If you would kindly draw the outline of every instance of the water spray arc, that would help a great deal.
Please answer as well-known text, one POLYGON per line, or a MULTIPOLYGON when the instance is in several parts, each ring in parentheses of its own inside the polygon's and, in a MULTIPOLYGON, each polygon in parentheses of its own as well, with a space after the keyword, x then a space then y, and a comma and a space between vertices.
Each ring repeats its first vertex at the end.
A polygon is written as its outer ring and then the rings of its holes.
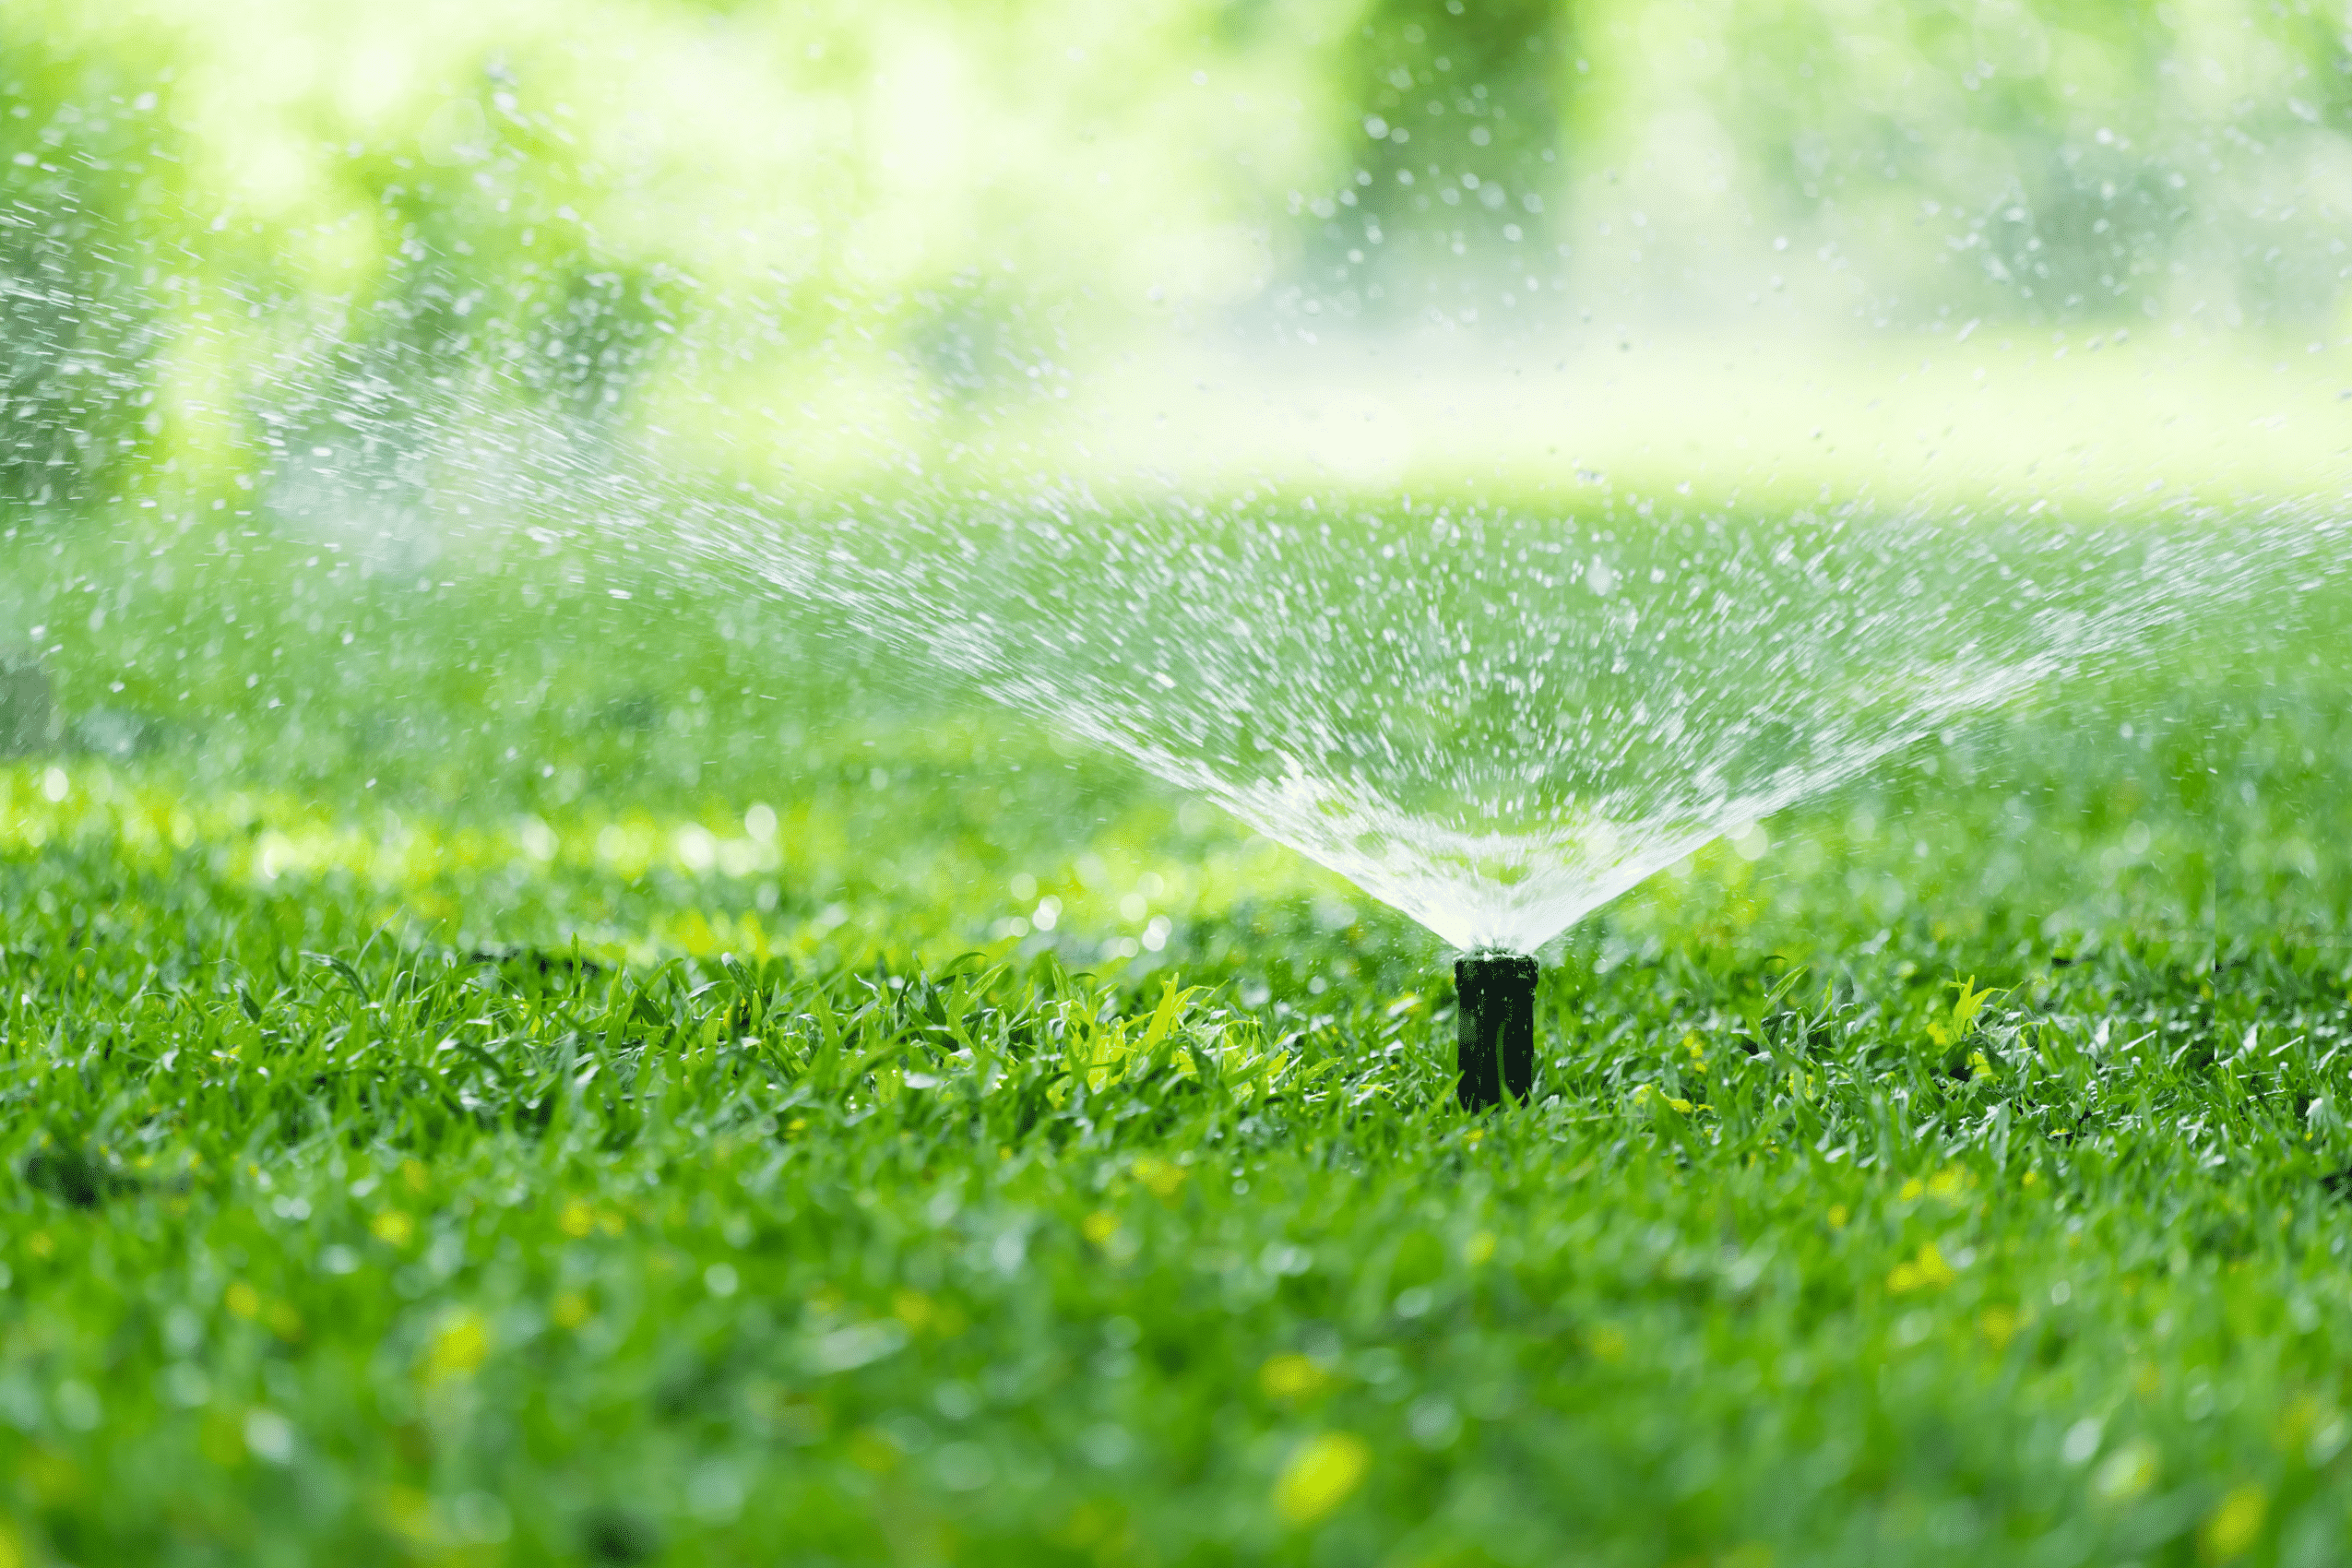
POLYGON ((1458 1049, 1457 1099, 1464 1109, 1477 1112, 1498 1105, 1506 1094, 1514 1100, 1524 1100, 1532 1093, 1534 1071, 1535 999, 1539 967, 1533 956, 1491 951, 1469 954, 1456 961, 1458 1049))
MULTIPOLYGON (((1816 794, 1961 716, 1990 708, 2197 611, 2295 591, 2352 569, 2352 523, 2334 502, 2285 503, 2248 515, 2194 506, 2105 521, 1846 503, 1806 509, 1651 502, 1598 491, 1516 502, 1456 492, 1418 497, 1253 487, 1213 503, 1156 480, 1123 491, 1027 481, 1004 493, 929 480, 879 496, 774 495, 671 463, 649 443, 571 435, 537 413, 457 391, 449 415, 398 406, 386 414, 432 490, 416 505, 439 531, 419 546, 495 558, 522 517, 534 543, 633 580, 654 569, 698 586, 738 584, 747 598, 820 607, 825 636, 867 638, 1145 768, 1361 887, 1461 953, 1457 1099, 1479 1110, 1533 1090, 1535 949, 1604 904, 1728 831, 1816 794)), ((327 489, 271 488, 281 527, 378 514, 362 470, 317 467, 327 489)))

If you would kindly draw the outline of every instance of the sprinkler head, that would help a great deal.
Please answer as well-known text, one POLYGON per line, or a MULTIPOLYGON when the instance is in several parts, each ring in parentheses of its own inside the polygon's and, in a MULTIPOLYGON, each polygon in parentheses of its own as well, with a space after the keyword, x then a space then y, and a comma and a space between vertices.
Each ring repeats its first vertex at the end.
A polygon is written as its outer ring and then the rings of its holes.
POLYGON ((1456 960, 1458 1033, 1458 1100, 1466 1110, 1482 1111, 1500 1103, 1506 1090, 1515 1099, 1525 1099, 1532 1091, 1534 1072, 1535 994, 1539 967, 1530 955, 1481 951, 1456 960))

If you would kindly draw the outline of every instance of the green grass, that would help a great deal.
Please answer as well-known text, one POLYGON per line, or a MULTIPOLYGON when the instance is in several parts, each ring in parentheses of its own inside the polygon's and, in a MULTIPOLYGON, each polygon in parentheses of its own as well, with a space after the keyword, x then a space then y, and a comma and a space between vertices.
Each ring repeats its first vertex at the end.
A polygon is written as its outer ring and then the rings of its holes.
POLYGON ((97 529, 6 590, 44 637, 67 739, 0 768, 0 1494, 3 1562, 2071 1563, 2334 1561, 2352 1515, 2352 1215, 2326 1180, 2351 1163, 2352 732, 2341 593, 2195 632, 1927 746, 1780 820, 1754 864, 1717 846, 1574 932, 1546 978, 1538 1101, 1479 1121, 1451 1102, 1451 990, 1436 944, 1324 875, 1153 786, 774 610, 532 592, 518 575, 324 584, 269 541, 196 540, 162 576, 97 529))

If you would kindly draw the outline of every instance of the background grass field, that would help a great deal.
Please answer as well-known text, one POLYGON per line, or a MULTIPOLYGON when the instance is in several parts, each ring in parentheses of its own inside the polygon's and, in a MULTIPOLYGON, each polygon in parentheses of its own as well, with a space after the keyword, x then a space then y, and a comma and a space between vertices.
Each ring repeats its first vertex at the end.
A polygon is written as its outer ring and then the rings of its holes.
POLYGON ((2339 590, 2201 624, 1930 743, 1666 875, 1571 934, 1545 982, 1537 1102, 1479 1121, 1453 1105, 1450 970, 1434 941, 1271 844, 787 606, 641 593, 525 570, 335 572, 285 540, 200 529, 158 554, 103 520, 13 541, 42 560, 6 586, 45 657, 10 696, 23 754, 0 766, 0 1562, 588 1562, 2078 1563, 2334 1561, 2352 1520, 2347 1082, 2352 731, 2339 590))

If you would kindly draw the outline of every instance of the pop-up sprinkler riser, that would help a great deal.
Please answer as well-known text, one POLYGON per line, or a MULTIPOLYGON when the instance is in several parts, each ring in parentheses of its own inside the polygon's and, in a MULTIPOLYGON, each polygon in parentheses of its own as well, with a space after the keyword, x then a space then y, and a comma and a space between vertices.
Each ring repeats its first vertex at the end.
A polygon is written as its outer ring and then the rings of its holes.
POLYGON ((1539 967, 1532 956, 1500 952, 1471 953, 1456 961, 1458 1034, 1458 1099, 1464 1109, 1479 1111, 1500 1103, 1505 1092, 1522 1101, 1532 1092, 1534 1073, 1535 997, 1539 967))

